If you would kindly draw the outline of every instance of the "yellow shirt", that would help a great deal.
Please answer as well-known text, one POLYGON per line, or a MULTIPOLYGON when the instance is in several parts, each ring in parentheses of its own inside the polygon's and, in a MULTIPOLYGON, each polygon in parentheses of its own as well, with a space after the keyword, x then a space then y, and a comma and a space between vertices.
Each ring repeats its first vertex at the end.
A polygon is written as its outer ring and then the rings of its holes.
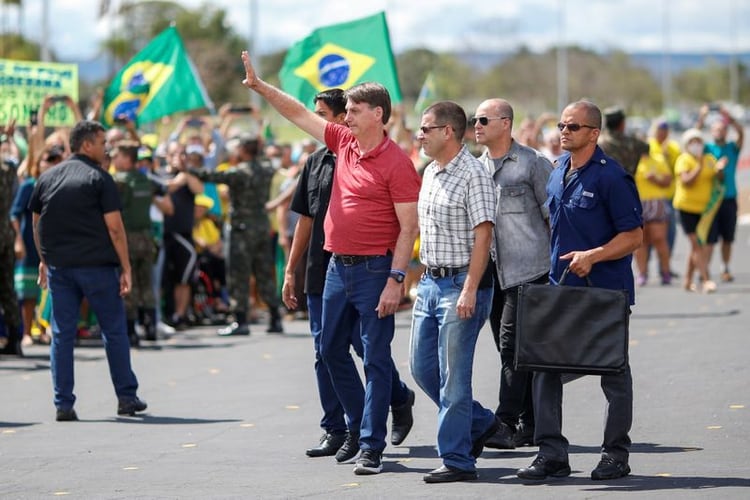
POLYGON ((675 175, 677 180, 675 196, 673 202, 674 207, 680 210, 691 213, 698 214, 702 213, 708 205, 711 196, 713 180, 716 174, 716 161, 713 156, 704 154, 702 157, 702 167, 698 176, 691 185, 685 185, 680 178, 680 174, 684 172, 690 172, 699 167, 697 159, 688 153, 682 153, 677 159, 675 167, 675 175))
POLYGON ((681 153, 681 149, 679 145, 676 141, 668 139, 663 142, 665 143, 660 143, 654 138, 649 138, 649 154, 654 157, 661 156, 673 171, 675 166, 676 160, 681 153))
POLYGON ((674 192, 674 178, 671 169, 664 159, 663 155, 652 156, 650 155, 641 157, 636 170, 635 177, 636 184, 640 198, 644 201, 651 200, 671 200, 674 192), (673 181, 667 186, 661 186, 646 177, 651 173, 655 174, 660 177, 669 176, 673 181))
POLYGON ((215 223, 207 217, 204 217, 196 221, 193 230, 193 238, 199 250, 203 250, 203 248, 199 247, 197 243, 199 241, 204 242, 208 246, 212 245, 220 240, 220 233, 215 223))

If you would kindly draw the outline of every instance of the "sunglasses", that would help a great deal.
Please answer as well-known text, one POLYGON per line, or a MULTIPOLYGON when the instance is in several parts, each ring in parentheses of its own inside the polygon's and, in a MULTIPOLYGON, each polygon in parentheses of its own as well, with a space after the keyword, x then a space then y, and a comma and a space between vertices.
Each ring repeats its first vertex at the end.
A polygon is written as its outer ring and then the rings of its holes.
POLYGON ((422 132, 423 136, 424 135, 428 134, 431 130, 443 128, 447 127, 449 125, 437 125, 435 126, 423 126, 418 129, 422 132))
POLYGON ((570 123, 563 123, 561 122, 557 124, 557 127, 561 132, 565 130, 565 128, 572 132, 576 132, 583 128, 598 129, 599 127, 592 126, 584 124, 570 123))
POLYGON ((494 120, 510 119, 510 116, 503 116, 491 117, 484 116, 480 117, 472 117, 469 121, 470 126, 475 126, 477 122, 484 126, 488 125, 489 121, 494 120))

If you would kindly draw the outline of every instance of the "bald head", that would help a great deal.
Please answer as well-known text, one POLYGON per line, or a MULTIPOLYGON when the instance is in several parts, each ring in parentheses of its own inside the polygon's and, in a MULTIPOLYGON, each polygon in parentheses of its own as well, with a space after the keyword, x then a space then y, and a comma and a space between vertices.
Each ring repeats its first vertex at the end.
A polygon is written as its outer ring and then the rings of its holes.
POLYGON ((600 109, 593 103, 589 101, 582 100, 569 104, 566 108, 566 110, 577 111, 582 109, 587 124, 594 126, 600 129, 602 124, 602 114, 600 109))

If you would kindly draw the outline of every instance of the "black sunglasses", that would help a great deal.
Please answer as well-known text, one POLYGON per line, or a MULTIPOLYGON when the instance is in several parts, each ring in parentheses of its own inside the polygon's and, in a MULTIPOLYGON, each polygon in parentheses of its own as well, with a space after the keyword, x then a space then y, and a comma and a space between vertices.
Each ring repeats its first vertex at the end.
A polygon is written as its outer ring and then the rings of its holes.
POLYGON ((557 128, 562 132, 567 127, 568 130, 572 132, 576 132, 583 128, 598 129, 599 127, 592 126, 584 124, 570 123, 563 123, 561 122, 557 124, 557 128))
POLYGON ((437 125, 435 126, 423 126, 418 129, 425 135, 428 134, 430 130, 444 128, 448 126, 449 125, 437 125))
POLYGON ((482 126, 487 126, 490 120, 496 120, 509 119, 509 116, 503 116, 491 117, 484 116, 480 117, 474 117, 470 118, 469 122, 470 126, 474 127, 478 121, 482 126))

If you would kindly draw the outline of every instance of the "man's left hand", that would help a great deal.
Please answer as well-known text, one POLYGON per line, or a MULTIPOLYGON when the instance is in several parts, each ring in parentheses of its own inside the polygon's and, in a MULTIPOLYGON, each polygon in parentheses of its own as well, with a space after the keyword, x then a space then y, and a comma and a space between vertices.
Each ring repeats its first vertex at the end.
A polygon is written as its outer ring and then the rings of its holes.
POLYGON ((381 319, 390 315, 394 314, 397 310, 403 295, 403 284, 400 284, 389 278, 380 296, 379 302, 376 310, 378 313, 378 318, 381 319))
POLYGON ((123 297, 129 294, 131 290, 131 275, 130 271, 122 271, 120 274, 120 288, 119 292, 121 297, 123 297))

